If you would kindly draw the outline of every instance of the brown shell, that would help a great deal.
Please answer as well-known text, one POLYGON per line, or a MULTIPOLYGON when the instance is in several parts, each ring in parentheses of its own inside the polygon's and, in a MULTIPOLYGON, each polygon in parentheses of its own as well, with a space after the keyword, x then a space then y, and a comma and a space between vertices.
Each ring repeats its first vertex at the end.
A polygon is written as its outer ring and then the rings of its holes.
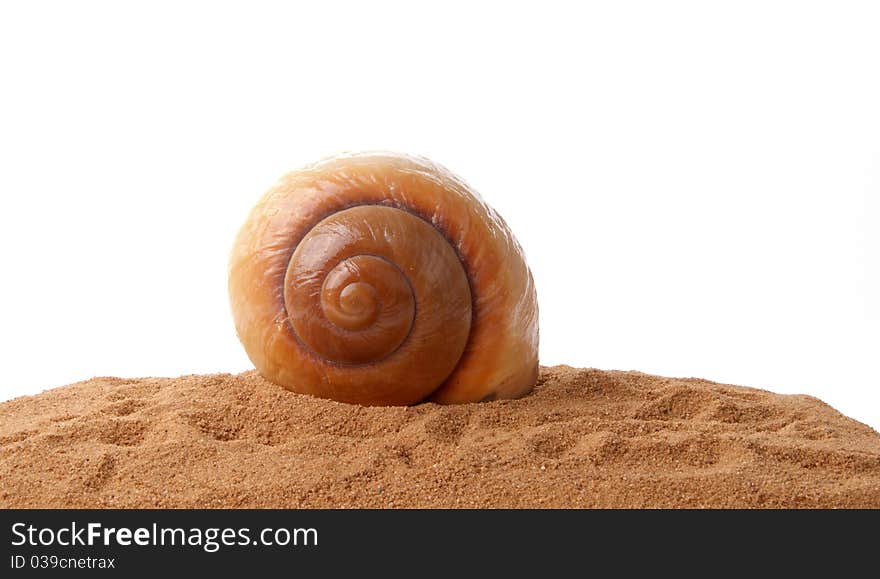
POLYGON ((538 357, 538 312, 535 288, 521 249, 505 222, 456 176, 426 159, 385 153, 338 156, 286 175, 255 205, 237 237, 230 258, 229 288, 232 311, 238 335, 255 366, 266 378, 296 392, 367 405, 405 405, 429 399, 441 403, 461 403, 520 396, 530 391, 536 382, 538 357))

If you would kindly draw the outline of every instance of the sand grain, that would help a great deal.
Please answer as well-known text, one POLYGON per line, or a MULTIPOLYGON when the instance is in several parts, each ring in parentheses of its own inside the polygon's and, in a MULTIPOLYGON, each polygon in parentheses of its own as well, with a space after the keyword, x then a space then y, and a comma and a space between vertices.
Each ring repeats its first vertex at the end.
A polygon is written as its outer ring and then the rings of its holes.
POLYGON ((133 379, 99 378, 0 403, 0 507, 755 507, 880 507, 880 434, 844 416, 819 400, 703 381, 559 366, 542 369, 538 388, 524 399, 458 406, 358 407, 292 394, 262 379, 257 373, 133 379))

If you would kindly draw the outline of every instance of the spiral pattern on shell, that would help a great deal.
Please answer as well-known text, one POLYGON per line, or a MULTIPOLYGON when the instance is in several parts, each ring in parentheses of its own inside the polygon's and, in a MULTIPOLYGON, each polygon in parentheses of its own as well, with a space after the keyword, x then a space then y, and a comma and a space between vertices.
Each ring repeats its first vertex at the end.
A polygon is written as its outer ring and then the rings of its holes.
POLYGON ((504 221, 457 177, 425 159, 391 154, 360 154, 335 157, 284 176, 255 206, 238 235, 231 253, 229 287, 233 315, 239 337, 256 368, 267 378, 297 392, 362 404, 410 404, 428 399, 446 404, 519 396, 531 389, 537 377, 537 303, 533 282, 521 250, 504 221))

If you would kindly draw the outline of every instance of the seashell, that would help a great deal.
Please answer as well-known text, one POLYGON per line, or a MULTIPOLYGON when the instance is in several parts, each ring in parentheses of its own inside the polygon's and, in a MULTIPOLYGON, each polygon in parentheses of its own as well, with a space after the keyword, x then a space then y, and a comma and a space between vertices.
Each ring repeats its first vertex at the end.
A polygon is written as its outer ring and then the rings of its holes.
POLYGON ((250 359, 265 378, 295 392, 364 405, 406 405, 428 400, 440 403, 463 403, 522 396, 535 386, 538 364, 538 307, 533 279, 519 245, 503 219, 458 177, 424 158, 386 153, 366 153, 336 156, 285 175, 253 208, 234 242, 229 265, 229 295, 237 333, 250 359))

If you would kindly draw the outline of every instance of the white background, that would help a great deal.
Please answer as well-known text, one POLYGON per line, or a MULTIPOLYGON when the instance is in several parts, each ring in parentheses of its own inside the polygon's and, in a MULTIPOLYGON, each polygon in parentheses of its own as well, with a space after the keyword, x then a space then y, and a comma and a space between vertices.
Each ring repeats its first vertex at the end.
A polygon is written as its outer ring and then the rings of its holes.
POLYGON ((97 375, 133 376, 242 371, 250 367, 232 327, 226 296, 226 259, 234 235, 251 205, 283 172, 341 150, 386 149, 427 155, 463 176, 506 218, 526 250, 540 292, 542 362, 697 377, 819 397, 849 415, 880 429, 880 12, 876 3, 826 2, 447 2, 256 3, 3 2, 0 12, 0 358, 0 398, 10 398, 97 375))

